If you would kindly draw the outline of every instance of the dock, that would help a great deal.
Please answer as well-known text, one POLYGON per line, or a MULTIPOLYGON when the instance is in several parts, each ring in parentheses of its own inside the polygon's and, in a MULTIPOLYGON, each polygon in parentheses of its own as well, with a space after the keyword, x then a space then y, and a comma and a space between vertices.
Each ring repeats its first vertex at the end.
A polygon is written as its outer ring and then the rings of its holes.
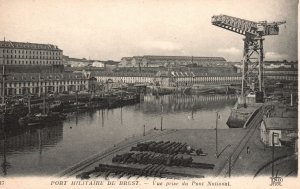
MULTIPOLYGON (((260 109, 251 119, 247 121, 247 127, 230 129, 219 129, 217 139, 215 129, 191 129, 169 130, 150 130, 143 136, 136 136, 125 140, 118 144, 112 146, 107 149, 84 160, 55 175, 59 177, 68 178, 76 177, 88 179, 88 174, 101 170, 107 170, 103 173, 91 174, 93 179, 105 175, 107 176, 112 173, 111 177, 154 177, 155 175, 141 174, 146 170, 152 169, 155 173, 159 172, 158 177, 175 178, 181 178, 178 175, 196 178, 211 177, 227 177, 241 175, 241 174, 254 176, 258 170, 264 170, 264 166, 268 165, 272 159, 270 155, 272 150, 261 144, 260 137, 260 124, 265 112, 268 111, 269 106, 260 109), (202 156, 194 153, 188 154, 179 154, 179 159, 184 160, 190 159, 190 163, 201 166, 187 166, 174 164, 170 166, 160 160, 149 160, 149 156, 158 159, 164 157, 169 157, 168 152, 173 151, 169 148, 163 152, 157 148, 153 151, 149 151, 137 150, 138 145, 151 144, 156 144, 156 147, 171 146, 175 143, 175 148, 181 144, 185 144, 191 148, 196 149, 201 149, 202 156), (131 162, 126 157, 135 156, 147 155, 148 159, 140 163, 139 161, 131 162), (138 175, 135 175, 131 172, 122 172, 125 166, 138 175), (259 161, 254 161, 254 155, 267 158, 260 158, 259 161)), ((279 159, 283 157, 287 158, 293 155, 293 149, 283 149, 277 149, 275 158, 279 159)))

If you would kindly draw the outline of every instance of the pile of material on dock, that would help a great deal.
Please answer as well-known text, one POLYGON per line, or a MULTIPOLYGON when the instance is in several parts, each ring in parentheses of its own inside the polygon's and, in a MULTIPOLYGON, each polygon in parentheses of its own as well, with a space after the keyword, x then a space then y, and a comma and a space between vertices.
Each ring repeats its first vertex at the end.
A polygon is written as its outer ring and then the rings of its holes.
POLYGON ((185 143, 175 142, 165 141, 167 142, 161 141, 158 142, 154 141, 150 141, 148 142, 140 143, 135 146, 131 148, 131 151, 141 151, 139 152, 147 151, 159 153, 170 154, 191 154, 203 156, 208 155, 205 153, 203 153, 202 149, 194 149, 185 143))
POLYGON ((92 170, 77 175, 77 178, 86 179, 98 177, 106 177, 110 176, 121 177, 125 176, 129 177, 133 176, 158 177, 174 178, 183 177, 203 178, 203 176, 189 174, 176 172, 172 172, 168 171, 166 166, 188 167, 191 168, 214 169, 214 164, 203 163, 193 162, 192 155, 197 156, 206 156, 208 153, 203 153, 202 149, 195 150, 190 146, 185 143, 168 141, 166 142, 162 141, 158 142, 154 141, 139 143, 131 148, 130 152, 119 155, 115 155, 112 159, 113 165, 101 164, 92 170), (117 165, 120 164, 140 164, 133 167, 117 165), (147 165, 142 168, 137 168, 143 165, 147 165), (133 151, 141 151, 139 152, 131 152, 133 151))
POLYGON ((143 164, 149 164, 153 165, 158 164, 156 165, 177 166, 188 167, 197 168, 208 169, 212 169, 214 168, 214 164, 201 163, 197 163, 193 162, 193 158, 191 157, 186 158, 182 156, 174 155, 176 154, 170 155, 161 154, 153 153, 127 153, 120 155, 116 155, 116 156, 112 158, 112 163, 129 164, 131 163, 136 164, 134 163, 143 164))
POLYGON ((96 167, 92 170, 85 172, 82 173, 76 176, 76 178, 85 179, 95 178, 99 177, 103 177, 107 178, 108 176, 122 178, 120 177, 125 177, 129 178, 132 176, 154 177, 158 177, 162 178, 164 177, 171 178, 182 177, 203 178, 203 176, 198 175, 194 175, 182 173, 179 173, 167 171, 165 166, 161 165, 149 165, 142 168, 138 168, 126 167, 117 165, 113 165, 99 164, 100 165, 96 167))

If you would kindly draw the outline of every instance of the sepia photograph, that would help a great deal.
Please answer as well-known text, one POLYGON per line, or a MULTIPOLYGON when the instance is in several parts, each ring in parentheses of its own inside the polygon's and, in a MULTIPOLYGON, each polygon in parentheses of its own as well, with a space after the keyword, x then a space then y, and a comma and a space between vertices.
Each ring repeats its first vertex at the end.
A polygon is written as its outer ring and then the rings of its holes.
POLYGON ((0 165, 0 188, 13 188, 22 183, 22 187, 49 188, 55 187, 68 188, 113 187, 154 188, 158 187, 213 188, 250 187, 265 188, 270 187, 295 188, 298 184, 298 102, 298 0, 111 0, 0 0, 0 165))

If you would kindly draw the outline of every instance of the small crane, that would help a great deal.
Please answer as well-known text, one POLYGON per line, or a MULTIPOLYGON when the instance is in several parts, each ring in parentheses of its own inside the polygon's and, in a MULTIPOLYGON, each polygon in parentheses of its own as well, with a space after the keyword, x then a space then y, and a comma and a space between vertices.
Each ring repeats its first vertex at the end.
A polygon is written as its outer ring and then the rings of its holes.
POLYGON ((255 22, 247 20, 225 15, 217 15, 212 17, 212 24, 222 28, 245 36, 244 41, 243 63, 242 80, 242 86, 241 93, 243 97, 248 92, 261 92, 262 96, 264 93, 263 67, 263 60, 264 56, 263 47, 263 36, 275 35, 279 35, 279 25, 287 23, 285 21, 273 22, 269 22, 265 21, 255 22))

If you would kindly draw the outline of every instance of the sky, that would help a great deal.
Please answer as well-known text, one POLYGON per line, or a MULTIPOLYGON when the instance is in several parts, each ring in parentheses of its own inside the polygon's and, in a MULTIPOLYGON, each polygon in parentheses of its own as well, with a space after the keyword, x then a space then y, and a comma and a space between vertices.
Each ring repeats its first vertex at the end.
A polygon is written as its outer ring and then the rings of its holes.
POLYGON ((266 36, 264 42, 265 60, 283 60, 294 61, 298 59, 298 0, 176 0, 87 0, 83 1, 77 0, 0 0, 0 37, 12 41, 53 44, 62 49, 64 54, 71 57, 104 60, 119 60, 123 57, 150 55, 199 56, 212 56, 223 57, 229 61, 241 61, 243 52, 243 36, 212 25, 211 16, 223 14, 258 22, 266 20, 271 22, 286 20, 286 24, 280 27, 280 34, 276 36, 266 36))

